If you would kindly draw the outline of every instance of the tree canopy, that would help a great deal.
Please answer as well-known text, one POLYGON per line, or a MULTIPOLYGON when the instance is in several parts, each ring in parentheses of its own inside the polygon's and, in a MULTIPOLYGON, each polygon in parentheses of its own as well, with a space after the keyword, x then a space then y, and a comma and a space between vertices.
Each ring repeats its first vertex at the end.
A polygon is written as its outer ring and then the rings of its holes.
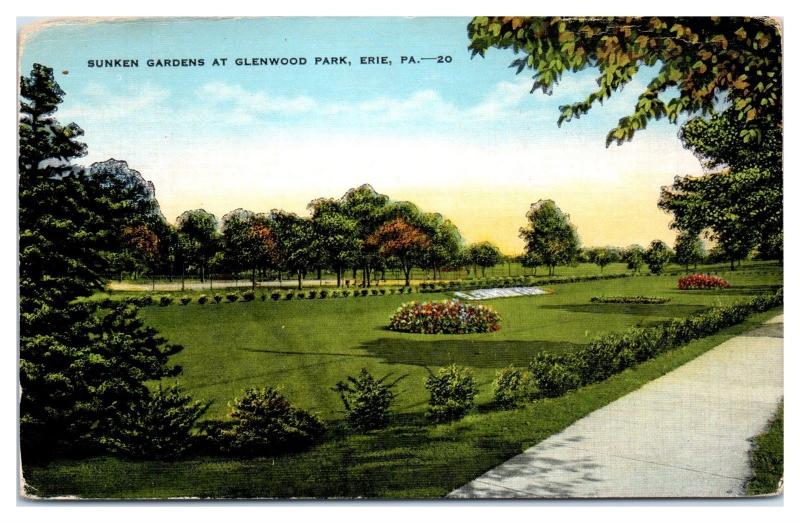
POLYGON ((570 263, 575 259, 580 245, 576 229, 570 222, 569 216, 561 211, 552 200, 540 200, 533 204, 527 214, 528 226, 520 229, 520 236, 525 242, 525 252, 529 255, 533 255, 544 265, 548 267, 552 276, 555 266, 570 263))
POLYGON ((639 96, 631 114, 620 119, 617 126, 609 131, 606 142, 620 144, 630 139, 651 120, 666 117, 674 123, 681 114, 711 114, 721 100, 730 103, 738 119, 747 125, 740 131, 743 141, 760 140, 762 129, 782 125, 782 98, 781 94, 782 50, 780 28, 772 19, 742 17, 476 17, 468 25, 471 52, 483 56, 489 48, 511 49, 524 55, 511 63, 519 73, 528 68, 534 71, 532 90, 551 94, 565 72, 575 72, 590 68, 598 69, 597 89, 585 99, 560 107, 559 123, 583 116, 598 102, 602 103, 630 82, 642 66, 657 66, 659 71, 639 96))

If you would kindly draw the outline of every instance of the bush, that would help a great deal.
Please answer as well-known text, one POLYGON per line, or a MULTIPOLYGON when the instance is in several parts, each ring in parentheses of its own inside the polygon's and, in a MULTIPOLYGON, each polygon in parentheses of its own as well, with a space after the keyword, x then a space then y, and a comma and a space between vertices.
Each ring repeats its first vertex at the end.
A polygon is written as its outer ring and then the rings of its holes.
POLYGON ((173 302, 173 298, 169 296, 164 296, 160 297, 159 302, 160 306, 167 306, 173 302))
POLYGON ((319 291, 319 298, 322 299, 326 299, 329 295, 329 291, 324 289, 319 291))
POLYGON ((242 396, 234 401, 230 415, 232 421, 207 423, 204 428, 209 440, 224 452, 242 456, 252 456, 273 455, 282 452, 299 450, 308 446, 320 438, 325 431, 325 425, 319 418, 305 411, 295 407, 276 389, 270 387, 261 389, 251 388, 244 390, 242 396))
POLYGON ((188 296, 183 296, 180 298, 180 302, 182 305, 186 305, 192 301, 192 298, 188 296))
POLYGON ((630 304, 663 304, 669 302, 671 298, 640 296, 596 296, 591 298, 592 303, 630 304))
POLYGON ((500 317, 494 310, 486 306, 466 304, 458 301, 445 300, 441 302, 411 302, 405 303, 399 307, 391 318, 389 328, 394 331, 430 334, 455 334, 493 332, 500 329, 500 317))
POLYGON ((530 371, 515 368, 513 364, 507 367, 497 371, 495 379, 493 383, 493 390, 494 400, 497 405, 503 408, 514 408, 518 406, 528 399, 532 397, 532 379, 530 371))
POLYGON ((301 291, 300 291, 296 293, 296 298, 299 299, 305 299, 305 292, 301 291))
POLYGON ((136 405, 126 404, 126 408, 118 410, 119 418, 111 437, 104 439, 103 444, 114 452, 133 457, 164 460, 174 459, 186 453, 193 443, 192 431, 195 423, 209 407, 210 402, 204 403, 193 401, 190 396, 182 394, 178 385, 163 389, 160 385, 157 391, 151 392, 146 400, 136 405))
POLYGON ((317 291, 315 290, 310 290, 308 293, 308 298, 311 299, 316 299, 317 295, 317 291))
POLYGON ((267 297, 267 295, 266 293, 262 293, 261 295, 260 293, 260 299, 262 302, 266 301, 267 297))
POLYGON ((557 355, 544 352, 536 355, 529 365, 529 369, 533 380, 538 390, 538 394, 545 397, 557 397, 581 385, 581 379, 575 359, 569 355, 557 355))
POLYGON ((383 289, 383 288, 379 290, 380 295, 385 295, 386 293, 386 289, 383 289))
POLYGON ((255 298, 255 292, 251 290, 249 290, 242 293, 242 300, 248 302, 253 301, 255 298))
POLYGON ((358 431, 364 431, 383 427, 388 424, 388 411, 396 396, 392 389, 399 380, 386 384, 389 374, 377 380, 368 372, 366 368, 362 368, 358 377, 348 376, 346 381, 340 381, 331 389, 339 394, 345 409, 347 423, 354 429, 358 431))
POLYGON ((281 295, 281 293, 277 291, 270 293, 270 296, 273 301, 277 301, 280 299, 281 295))
POLYGON ((288 291, 287 293, 286 291, 285 297, 284 295, 285 300, 292 300, 294 296, 294 292, 292 291, 288 291))
POLYGON ((474 403, 474 399, 477 394, 477 386, 470 369, 457 366, 453 364, 448 367, 440 368, 436 375, 431 374, 426 380, 425 386, 430 392, 429 406, 425 416, 437 422, 445 422, 461 418, 474 403))
POLYGON ((350 291, 348 290, 343 290, 342 289, 341 294, 344 297, 348 297, 350 295, 350 291))
POLYGON ((213 298, 214 302, 218 304, 223 300, 223 296, 221 295, 214 295, 213 298))
POLYGON ((226 296, 227 301, 231 303, 238 301, 239 297, 239 295, 235 293, 228 293, 226 296))
POLYGON ((373 296, 377 296, 379 293, 380 292, 376 289, 371 289, 371 293, 373 296))
POLYGON ((724 279, 720 277, 704 274, 693 274, 679 278, 678 283, 678 289, 683 290, 703 289, 722 288, 729 288, 730 284, 724 279))
POLYGON ((369 292, 370 291, 366 289, 362 289, 360 292, 360 295, 363 297, 367 296, 369 292))
POLYGON ((207 303, 208 301, 208 296, 204 294, 198 296, 197 302, 202 305, 207 303))

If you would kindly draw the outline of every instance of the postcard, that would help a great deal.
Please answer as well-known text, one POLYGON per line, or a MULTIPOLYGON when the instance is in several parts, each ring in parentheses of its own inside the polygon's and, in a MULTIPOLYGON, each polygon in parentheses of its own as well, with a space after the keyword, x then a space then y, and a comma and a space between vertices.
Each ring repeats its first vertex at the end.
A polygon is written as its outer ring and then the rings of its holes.
POLYGON ((783 487, 783 20, 765 17, 492 17, 59 18, 33 21, 19 34, 19 495, 26 499, 260 499, 726 498, 781 494, 783 487))

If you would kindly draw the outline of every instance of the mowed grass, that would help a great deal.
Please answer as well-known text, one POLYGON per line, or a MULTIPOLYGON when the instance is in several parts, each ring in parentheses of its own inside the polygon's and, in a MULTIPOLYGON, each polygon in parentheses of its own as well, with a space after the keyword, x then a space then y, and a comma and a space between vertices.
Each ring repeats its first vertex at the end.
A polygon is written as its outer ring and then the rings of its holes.
POLYGON ((783 474, 783 469, 784 460, 783 455, 784 439, 783 435, 784 421, 784 406, 782 401, 779 407, 770 421, 766 431, 754 438, 754 446, 751 456, 751 463, 753 471, 753 476, 747 486, 747 494, 752 495, 765 495, 778 493, 783 474))
POLYGON ((420 335, 392 332, 386 328, 390 316, 401 303, 411 300, 442 300, 452 294, 421 294, 329 299, 180 305, 146 307, 142 312, 147 323, 157 329, 167 341, 185 346, 171 361, 184 367, 177 381, 196 398, 214 401, 205 417, 225 417, 229 402, 247 387, 279 386, 291 401, 330 420, 342 418, 341 403, 331 386, 364 367, 378 377, 390 373, 404 379, 399 383, 396 413, 417 414, 425 410, 428 397, 424 382, 429 373, 452 363, 473 368, 480 388, 479 403, 489 402, 492 382, 498 369, 508 365, 525 366, 539 351, 571 351, 598 335, 632 326, 646 326, 694 313, 711 306, 728 304, 780 285, 783 273, 775 266, 757 265, 757 271, 744 270, 723 274, 734 287, 719 291, 677 291, 676 276, 650 276, 550 286, 551 295, 487 300, 480 302, 496 309, 502 318, 502 329, 497 333, 462 335, 420 335), (592 295, 639 295, 669 297, 671 301, 663 305, 590 304, 592 295))
POLYGON ((67 460, 41 465, 26 465, 23 470, 29 494, 43 497, 73 495, 89 498, 160 498, 188 496, 206 498, 360 497, 425 498, 441 497, 516 454, 560 431, 584 416, 704 353, 733 336, 751 329, 783 310, 777 308, 751 317, 745 322, 657 357, 599 383, 584 387, 558 398, 538 401, 516 410, 500 411, 481 405, 477 411, 454 423, 435 425, 426 422, 421 415, 408 414, 395 417, 388 428, 363 435, 351 435, 335 426, 322 443, 304 452, 285 456, 244 460, 213 457, 198 457, 171 462, 149 461, 130 461, 113 458, 67 460))

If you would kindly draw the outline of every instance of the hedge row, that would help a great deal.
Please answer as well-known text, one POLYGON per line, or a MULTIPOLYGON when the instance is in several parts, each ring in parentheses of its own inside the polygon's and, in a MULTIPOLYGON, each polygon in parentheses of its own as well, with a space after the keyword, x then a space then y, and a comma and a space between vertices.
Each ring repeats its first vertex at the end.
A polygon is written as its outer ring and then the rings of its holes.
POLYGON ((729 306, 717 308, 681 319, 675 319, 660 326, 648 328, 633 328, 617 333, 612 333, 598 337, 576 352, 565 354, 539 353, 528 366, 540 396, 556 397, 578 387, 602 381, 615 374, 666 351, 679 347, 693 340, 714 334, 725 328, 742 322, 750 315, 783 304, 783 290, 779 289, 776 293, 763 295, 729 306))
POLYGON ((660 297, 638 296, 595 296, 590 299, 590 302, 595 303, 624 304, 663 304, 669 302, 671 298, 660 297))

